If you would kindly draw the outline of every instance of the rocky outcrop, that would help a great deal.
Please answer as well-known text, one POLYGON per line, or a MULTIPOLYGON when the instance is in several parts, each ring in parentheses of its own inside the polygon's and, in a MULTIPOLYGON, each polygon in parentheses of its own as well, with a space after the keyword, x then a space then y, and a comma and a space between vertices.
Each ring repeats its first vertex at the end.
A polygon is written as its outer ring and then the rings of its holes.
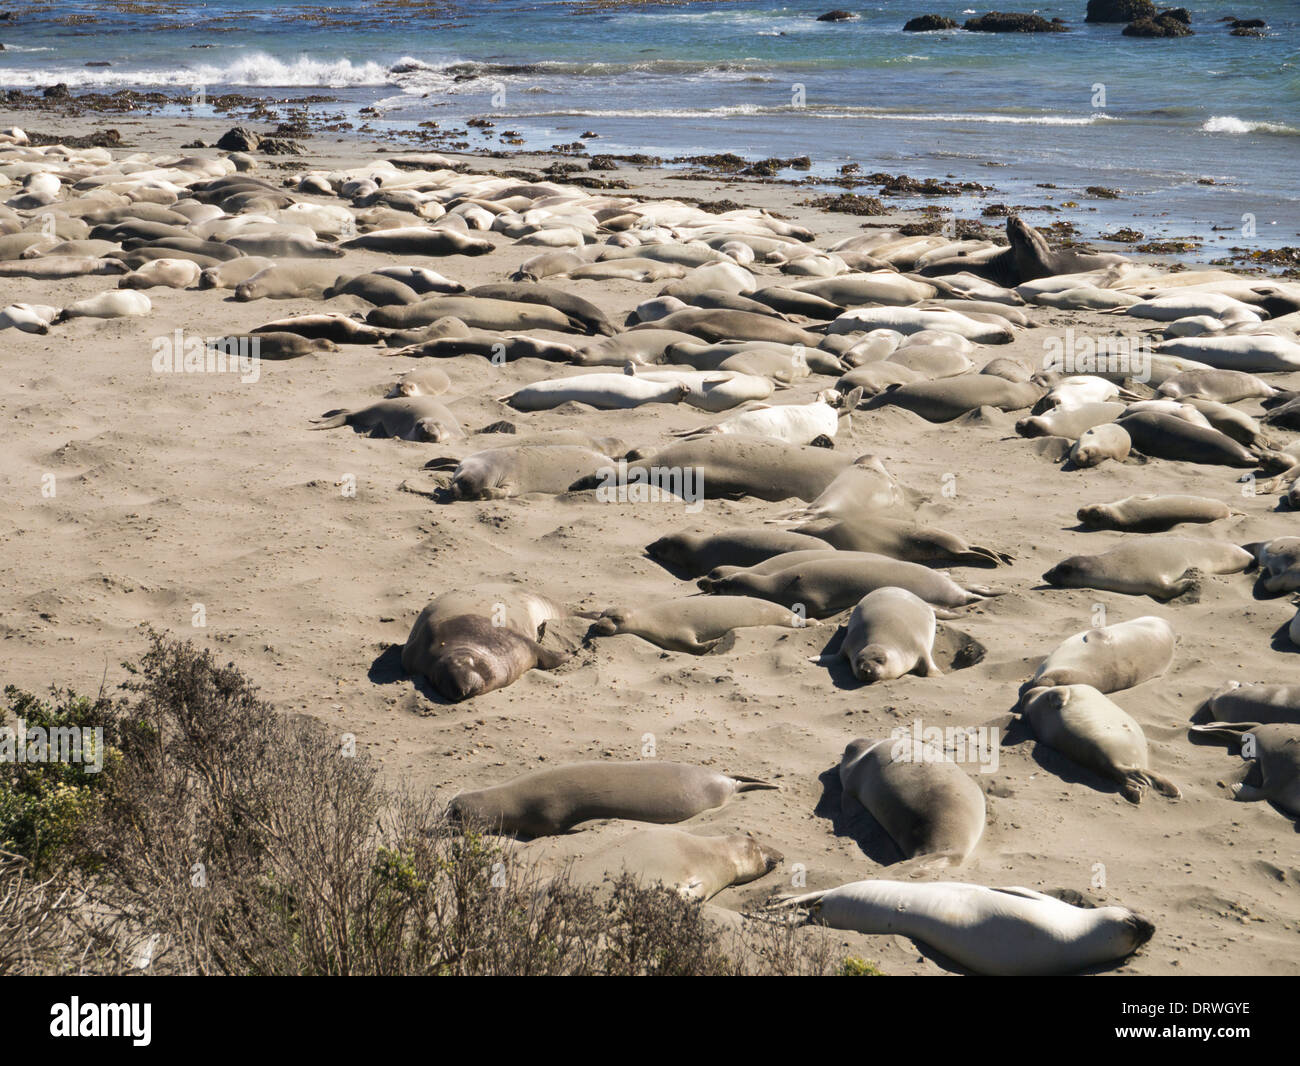
POLYGON ((1085 22, 1094 23, 1126 23, 1145 18, 1154 18, 1158 12, 1152 0, 1088 0, 1085 22))
POLYGON ((940 30, 954 30, 959 28, 959 24, 954 19, 932 14, 927 14, 909 20, 902 29, 906 32, 926 32, 940 30))
POLYGON ((978 32, 1017 33, 1066 32, 1069 28, 1059 19, 1047 20, 1036 14, 992 12, 967 20, 964 26, 964 30, 978 32))
POLYGON ((1157 38, 1183 37, 1193 35, 1193 31, 1189 26, 1190 17, 1184 8, 1159 13, 1155 18, 1147 18, 1136 20, 1124 28, 1123 35, 1132 37, 1157 38))

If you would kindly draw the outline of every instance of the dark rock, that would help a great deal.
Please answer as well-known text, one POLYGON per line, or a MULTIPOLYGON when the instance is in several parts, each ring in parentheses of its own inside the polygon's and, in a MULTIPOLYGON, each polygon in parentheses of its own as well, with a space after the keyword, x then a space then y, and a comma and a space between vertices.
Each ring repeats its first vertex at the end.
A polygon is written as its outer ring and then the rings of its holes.
POLYGON ((591 157, 588 166, 588 170, 599 171, 607 171, 617 169, 617 164, 612 156, 607 154, 599 154, 591 157))
POLYGON ((43 91, 43 96, 48 99, 66 99, 70 97, 69 87, 64 83, 59 83, 54 85, 46 87, 43 91))
POLYGON ((960 26, 955 20, 943 16, 928 14, 911 19, 903 27, 904 32, 926 32, 940 30, 955 30, 960 26))
POLYGON ((107 61, 90 61, 84 64, 88 68, 99 68, 110 67, 111 63, 107 61))
POLYGON ((1122 32, 1124 36, 1149 38, 1161 38, 1191 36, 1194 32, 1185 22, 1168 15, 1162 14, 1154 18, 1140 19, 1129 24, 1122 32))
POLYGON ((1235 36, 1261 38, 1267 36, 1264 30, 1247 27, 1238 27, 1230 30, 1230 35, 1235 36))
POLYGON ((306 155, 306 149, 295 141, 283 138, 273 137, 261 138, 257 145, 256 150, 268 155, 306 155))
POLYGON ((858 16, 850 12, 842 10, 834 10, 818 16, 816 21, 823 22, 838 22, 856 19, 858 16))
POLYGON ((1069 28, 1059 19, 1047 20, 1035 14, 991 12, 984 15, 967 20, 964 26, 964 30, 978 32, 1013 33, 1066 32, 1069 28))
POLYGON ((1263 29, 1267 28, 1267 22, 1263 19, 1256 18, 1254 19, 1230 19, 1231 29, 1263 29))
POLYGON ((1191 24, 1191 15, 1187 8, 1179 8, 1167 9, 1160 12, 1158 17, 1163 18, 1167 17, 1175 19, 1187 25, 1191 24))
POLYGON ((235 127, 223 134, 216 144, 217 148, 226 151, 250 152, 258 150, 261 139, 257 133, 245 127, 235 127))
POLYGON ((1157 11, 1155 5, 1149 0, 1088 0, 1085 22, 1094 23, 1126 23, 1145 18, 1155 18, 1157 11))

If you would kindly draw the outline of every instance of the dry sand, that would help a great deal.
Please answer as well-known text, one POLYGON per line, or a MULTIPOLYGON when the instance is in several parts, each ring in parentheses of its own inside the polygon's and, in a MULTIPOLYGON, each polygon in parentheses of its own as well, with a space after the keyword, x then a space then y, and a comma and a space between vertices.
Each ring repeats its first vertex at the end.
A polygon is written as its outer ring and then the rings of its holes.
MULTIPOLYGON (((1095 902, 1127 905, 1155 922, 1155 938, 1117 974, 1300 973, 1300 908, 1294 825, 1266 803, 1234 804, 1216 783, 1238 765, 1221 747, 1189 744, 1186 723, 1204 696, 1226 680, 1289 682, 1298 659, 1272 636, 1294 614, 1286 599, 1255 600, 1249 575, 1209 579, 1200 603, 1163 606, 1141 597, 1041 587, 1040 574, 1067 555, 1102 550, 1121 535, 1076 531, 1075 509, 1141 492, 1184 492, 1222 498, 1248 515, 1213 531, 1240 543, 1289 533, 1295 520, 1269 496, 1242 498, 1231 469, 1155 460, 1066 473, 1013 432, 1015 415, 936 426, 900 410, 859 413, 836 449, 880 455, 900 481, 930 496, 918 517, 1014 555, 1014 566, 953 573, 1010 589, 951 623, 988 647, 986 659, 969 669, 866 687, 839 687, 813 662, 835 629, 750 629, 706 657, 665 652, 633 635, 599 639, 555 672, 532 671, 513 686, 458 705, 430 700, 403 675, 394 653, 421 607, 441 590, 512 578, 583 610, 652 602, 695 592, 642 553, 645 545, 670 531, 758 524, 790 504, 711 501, 696 515, 675 504, 599 504, 588 494, 437 505, 426 460, 472 449, 364 438, 347 429, 309 433, 308 418, 381 397, 394 376, 420 363, 364 346, 263 366, 256 385, 212 374, 155 375, 149 341, 176 328, 218 336, 315 307, 311 300, 233 302, 227 293, 151 289, 155 310, 147 319, 74 320, 40 336, 4 331, 0 406, 4 422, 1 610, 5 682, 40 691, 53 683, 91 692, 124 679, 119 663, 143 650, 142 622, 198 641, 242 667, 282 711, 307 713, 356 738, 394 780, 451 793, 575 759, 636 759, 650 736, 660 757, 778 781, 782 790, 748 794, 689 824, 707 832, 751 831, 785 854, 786 864, 757 883, 724 892, 713 902, 737 909, 789 887, 797 863, 810 890, 888 874, 897 854, 879 832, 861 847, 840 818, 836 764, 847 741, 910 724, 980 726, 1004 720, 1040 657, 1089 623, 1096 603, 1115 621, 1152 613, 1171 620, 1179 640, 1169 675, 1115 696, 1146 730, 1153 766, 1182 786, 1178 803, 1151 793, 1138 808, 1030 741, 1002 749, 996 772, 975 775, 988 800, 988 828, 973 858, 943 879, 1079 891, 1095 902), (192 627, 192 607, 202 603, 207 627, 192 627), (57 479, 53 499, 41 494, 45 476, 57 479), (354 499, 339 485, 355 476, 354 499)), ((452 377, 451 408, 473 429, 505 418, 528 430, 576 426, 645 447, 714 418, 688 406, 650 405, 626 413, 569 408, 523 416, 493 399, 526 382, 578 370, 529 359, 503 367, 466 355, 437 363, 452 377)), ((767 202, 817 231, 820 245, 857 230, 861 220, 797 210, 787 188, 684 182, 651 171, 634 176, 641 194, 767 202)), ((844 952, 875 960, 889 974, 945 973, 904 938, 844 934, 844 952)), ((492 233, 498 252, 481 258, 451 257, 426 264, 469 285, 503 279, 531 253, 492 233)), ((64 302, 112 287, 110 278, 2 281, 3 301, 64 302)), ((1035 309, 1045 327, 983 354, 1041 356, 1043 337, 1068 325, 1111 331, 1116 319, 1035 309)), ((563 282, 619 318, 660 285, 563 282)), ((136 129, 114 120, 142 148, 175 148, 201 127, 136 129)), ((375 145, 312 141, 313 159, 371 158, 375 145)), ((804 403, 832 382, 813 377, 779 398, 804 403)), ((350 252, 339 271, 380 264, 388 257, 350 252)))

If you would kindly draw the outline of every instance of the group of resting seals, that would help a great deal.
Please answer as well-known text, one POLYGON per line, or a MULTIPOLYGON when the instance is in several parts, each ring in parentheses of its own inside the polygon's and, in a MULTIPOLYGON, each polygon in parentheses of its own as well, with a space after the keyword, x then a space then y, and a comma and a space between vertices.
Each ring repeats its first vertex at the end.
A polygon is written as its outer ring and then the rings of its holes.
MULTIPOLYGON (((1023 411, 1018 431, 1081 471, 1112 462, 1180 462, 1265 472, 1287 499, 1300 475, 1300 459, 1280 434, 1300 426, 1293 395, 1258 376, 1300 368, 1297 287, 1204 271, 1172 275, 1115 257, 1056 250, 1019 218, 1007 222, 1008 247, 878 231, 817 249, 810 231, 760 211, 714 214, 671 201, 644 202, 555 184, 461 173, 434 155, 296 175, 282 187, 252 176, 247 157, 170 156, 122 164, 105 151, 34 147, 15 135, 0 147, 0 173, 26 190, 0 212, 0 275, 49 284, 48 301, 0 308, 0 326, 40 334, 87 317, 147 316, 175 287, 231 292, 237 301, 322 299, 331 310, 276 317, 234 340, 258 339, 265 358, 316 360, 354 344, 415 360, 540 360, 574 369, 520 386, 500 400, 521 418, 579 402, 592 412, 581 428, 518 433, 467 426, 450 394, 457 376, 430 364, 384 382, 388 396, 324 414, 313 428, 343 428, 447 450, 425 464, 453 507, 532 494, 587 493, 621 460, 628 478, 664 469, 695 472, 702 500, 751 498, 774 505, 765 524, 662 536, 645 551, 703 593, 580 612, 521 584, 442 586, 416 618, 401 654, 403 668, 450 702, 478 699, 536 670, 559 670, 578 644, 625 636, 685 654, 717 653, 741 627, 780 636, 833 618, 845 624, 837 652, 817 659, 870 686, 952 670, 936 645, 939 623, 1007 591, 935 570, 952 565, 999 569, 1012 557, 921 519, 921 497, 874 454, 853 449, 854 426, 900 409, 935 424, 1023 411), (1142 382, 1112 371, 1070 375, 979 352, 1033 329, 1035 308, 1103 310, 1164 335, 1142 382), (620 412, 653 403, 682 404, 718 416, 652 446, 630 447, 603 428, 620 412), (506 280, 469 288, 410 257, 489 256, 503 238, 539 249, 506 280), (622 323, 559 284, 564 278, 668 282, 622 323), (117 287, 61 307, 61 278, 112 277, 117 287), (357 274, 338 262, 355 249, 409 260, 357 274), (811 402, 794 405, 775 395, 827 377, 811 402), (52 237, 27 204, 36 191, 56 230, 52 237)), ((1152 924, 1119 907, 1081 908, 1027 889, 902 880, 966 862, 980 844, 986 818, 984 793, 960 765, 939 749, 868 737, 849 742, 839 769, 845 813, 867 815, 899 849, 898 880, 859 882, 782 901, 839 927, 910 936, 976 973, 1068 973, 1121 960, 1152 936, 1152 924)), ((454 816, 525 838, 536 862, 569 865, 585 881, 624 868, 700 899, 770 873, 782 856, 749 834, 703 835, 677 826, 769 784, 697 766, 651 761, 567 764, 457 796, 454 816)), ((1038 740, 1137 803, 1149 788, 1175 799, 1180 789, 1152 766, 1140 722, 1110 697, 1166 672, 1174 659, 1174 631, 1163 618, 1142 617, 1073 635, 1046 657, 1016 704, 1020 724, 1038 740)), ((1142 496, 1079 507, 1079 522, 1115 535, 1113 550, 1064 560, 1047 572, 1048 583, 1177 601, 1212 577, 1256 570, 1268 592, 1300 588, 1300 551, 1285 537, 1243 545, 1187 533, 1240 515, 1208 496, 1142 496)), ((1194 735, 1257 751, 1255 774, 1232 794, 1295 809, 1297 692, 1219 695, 1194 735)))

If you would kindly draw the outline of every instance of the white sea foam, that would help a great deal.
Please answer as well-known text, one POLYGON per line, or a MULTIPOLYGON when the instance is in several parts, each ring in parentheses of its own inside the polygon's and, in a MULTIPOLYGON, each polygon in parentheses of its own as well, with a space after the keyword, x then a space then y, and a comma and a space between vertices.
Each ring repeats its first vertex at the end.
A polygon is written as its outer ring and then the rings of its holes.
POLYGON ((1278 123, 1243 120, 1234 116, 1213 116, 1200 127, 1203 132, 1214 133, 1239 134, 1258 132, 1293 134, 1300 132, 1294 128, 1278 123))

